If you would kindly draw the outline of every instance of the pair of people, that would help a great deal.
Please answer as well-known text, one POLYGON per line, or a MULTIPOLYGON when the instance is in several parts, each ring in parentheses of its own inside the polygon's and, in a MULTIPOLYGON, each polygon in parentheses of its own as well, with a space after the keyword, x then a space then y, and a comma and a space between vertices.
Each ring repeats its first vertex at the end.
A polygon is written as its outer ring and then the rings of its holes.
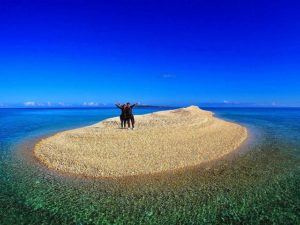
POLYGON ((130 128, 134 129, 135 122, 134 117, 132 110, 137 104, 137 103, 132 105, 129 103, 124 104, 122 105, 118 103, 116 103, 116 106, 120 109, 121 109, 120 121, 121 123, 121 128, 126 128, 126 123, 127 125, 127 127, 130 128))

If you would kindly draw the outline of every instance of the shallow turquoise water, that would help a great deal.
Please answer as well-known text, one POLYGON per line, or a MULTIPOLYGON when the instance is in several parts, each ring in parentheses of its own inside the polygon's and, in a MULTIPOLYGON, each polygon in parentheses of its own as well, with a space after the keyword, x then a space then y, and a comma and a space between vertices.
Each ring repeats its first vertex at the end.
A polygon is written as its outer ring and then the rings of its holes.
MULTIPOLYGON (((244 148, 251 150, 232 159, 224 160, 217 164, 192 169, 187 171, 147 177, 131 178, 120 180, 97 180, 67 177, 48 170, 34 162, 29 153, 31 149, 27 141, 58 131, 92 124, 106 118, 118 115, 118 110, 114 109, 0 109, 0 224, 149 224, 295 224, 300 223, 300 109, 270 108, 210 108, 219 117, 246 125, 254 132, 254 141, 244 148)), ((136 109, 135 114, 141 114, 155 111, 158 109, 136 109)))

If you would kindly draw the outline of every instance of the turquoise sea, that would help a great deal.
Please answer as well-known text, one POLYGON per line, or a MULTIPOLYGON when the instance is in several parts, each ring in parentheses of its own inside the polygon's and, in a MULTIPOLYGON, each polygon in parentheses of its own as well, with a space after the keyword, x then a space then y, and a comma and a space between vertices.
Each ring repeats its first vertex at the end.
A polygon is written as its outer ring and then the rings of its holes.
MULTIPOLYGON (((0 224, 140 224, 300 224, 300 108, 205 108, 215 113, 217 117, 242 124, 248 127, 251 132, 251 141, 243 147, 246 151, 217 163, 184 171, 168 173, 152 176, 145 176, 129 178, 118 180, 111 179, 99 180, 69 177, 46 169, 35 161, 31 153, 33 142, 39 138, 63 130, 89 125, 99 121, 120 114, 116 108, 105 108, 103 109, 0 109, 0 224)), ((134 114, 142 114, 160 110, 155 108, 148 109, 136 109, 134 114)))

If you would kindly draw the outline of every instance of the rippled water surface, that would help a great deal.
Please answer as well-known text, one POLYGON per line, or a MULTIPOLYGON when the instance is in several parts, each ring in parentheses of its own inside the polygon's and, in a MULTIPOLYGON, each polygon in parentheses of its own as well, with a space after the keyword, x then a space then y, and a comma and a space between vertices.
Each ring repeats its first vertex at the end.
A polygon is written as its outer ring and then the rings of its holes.
MULTIPOLYGON (((296 224, 300 224, 300 109, 272 108, 265 109, 261 108, 210 108, 218 117, 243 124, 251 130, 253 139, 246 147, 248 151, 229 159, 225 159, 220 162, 184 171, 151 176, 136 177, 119 180, 98 180, 68 177, 48 170, 36 163, 31 154, 32 142, 37 138, 63 130, 92 124, 106 118, 118 115, 118 110, 114 109, 0 109, 0 224, 138 224, 296 224)), ((141 114, 155 111, 159 109, 136 109, 135 114, 141 114)))

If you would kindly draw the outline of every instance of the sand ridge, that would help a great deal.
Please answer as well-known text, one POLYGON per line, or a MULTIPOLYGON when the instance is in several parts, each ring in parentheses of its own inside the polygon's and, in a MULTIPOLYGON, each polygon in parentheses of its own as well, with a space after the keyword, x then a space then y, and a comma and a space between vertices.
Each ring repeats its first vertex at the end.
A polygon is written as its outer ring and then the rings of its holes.
POLYGON ((216 159, 229 153, 238 148, 247 139, 247 129, 237 124, 225 121, 214 117, 212 112, 202 110, 196 106, 190 106, 190 107, 152 113, 144 115, 135 116, 136 120, 136 130, 131 130, 119 129, 119 118, 117 117, 105 120, 91 126, 70 130, 58 133, 50 137, 41 140, 34 146, 34 153, 37 158, 49 168, 59 171, 91 177, 118 177, 154 173, 177 169, 197 165, 201 163, 216 159))

